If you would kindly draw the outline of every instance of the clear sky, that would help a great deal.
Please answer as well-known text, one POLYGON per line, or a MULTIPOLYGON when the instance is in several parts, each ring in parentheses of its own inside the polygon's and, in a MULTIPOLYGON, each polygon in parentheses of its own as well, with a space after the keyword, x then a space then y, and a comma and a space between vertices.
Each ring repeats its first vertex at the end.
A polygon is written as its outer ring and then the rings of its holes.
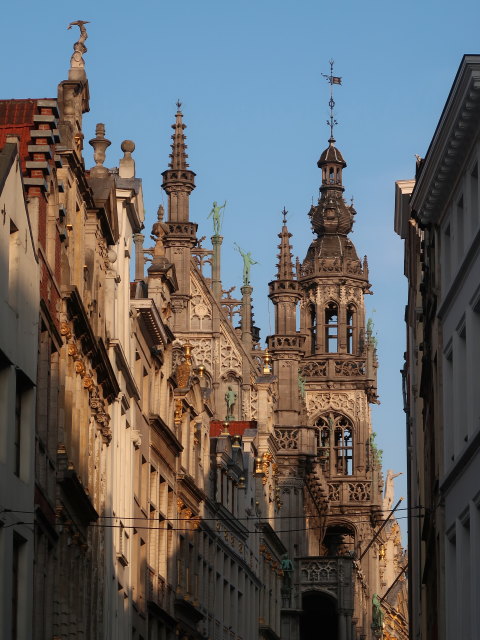
MULTIPOLYGON (((282 208, 286 206, 294 251, 302 260, 312 237, 307 212, 321 182, 316 160, 327 144, 328 85, 320 73, 329 73, 329 58, 335 59, 335 72, 344 82, 336 91, 336 140, 348 164, 343 175, 347 198, 354 196, 357 213, 353 240, 360 256, 367 253, 374 295, 367 298, 369 313, 374 319, 379 345, 379 391, 382 404, 373 409, 374 429, 384 453, 384 470, 405 471, 405 417, 402 408, 400 371, 405 349, 404 309, 406 298, 402 244, 393 231, 394 181, 413 177, 416 153, 425 154, 463 53, 479 53, 480 2, 476 1, 408 0, 402 2, 345 0, 335 3, 318 0, 186 0, 179 3, 165 0, 53 2, 46 5, 27 0, 3 7, 0 46, 2 98, 55 97, 57 83, 65 79, 78 30, 65 30, 70 20, 89 20, 86 61, 92 109, 84 118, 85 141, 93 137, 96 122, 104 122, 111 143, 105 165, 117 167, 122 139, 134 139, 137 175, 143 179, 146 211, 146 245, 159 202, 166 201, 160 187, 162 171, 167 167, 171 130, 177 98, 183 102, 190 166, 197 174, 197 187, 191 198, 191 218, 199 223, 199 235, 212 235, 211 221, 206 220, 213 200, 228 201, 224 225, 223 287, 241 286, 242 262, 232 245, 235 240, 261 264, 252 266, 255 318, 262 331, 262 342, 273 328, 273 312, 267 300, 267 283, 274 275, 282 208)), ((406 495, 405 474, 396 480, 396 496, 406 495)), ((92 152, 86 143, 86 165, 93 165, 92 152)))

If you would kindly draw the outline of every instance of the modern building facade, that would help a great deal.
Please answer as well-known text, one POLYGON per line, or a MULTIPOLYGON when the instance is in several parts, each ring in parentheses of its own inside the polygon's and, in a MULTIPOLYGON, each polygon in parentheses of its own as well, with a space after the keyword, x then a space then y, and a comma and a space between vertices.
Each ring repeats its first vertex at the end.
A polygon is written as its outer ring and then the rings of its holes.
POLYGON ((478 629, 478 502, 478 479, 480 471, 479 432, 479 410, 477 384, 479 297, 479 260, 480 218, 478 180, 480 121, 480 56, 464 56, 425 158, 418 161, 416 180, 397 183, 395 229, 405 241, 405 271, 409 284, 407 312, 407 355, 404 380, 409 446, 409 480, 411 504, 422 508, 412 512, 410 524, 409 562, 412 638, 434 638, 475 637, 478 629))
MULTIPOLYGON (((22 323, 10 326, 1 343, 2 392, 10 417, 1 433, 11 452, 2 459, 0 554, 10 559, 0 589, 5 610, 0 629, 3 638, 182 640, 306 640, 317 629, 319 615, 329 636, 345 640, 406 637, 404 559, 397 524, 392 516, 393 478, 388 474, 384 492, 381 463, 372 435, 369 404, 377 401, 375 340, 365 316, 364 295, 370 293, 367 260, 360 261, 349 235, 356 211, 343 200, 343 158, 332 137, 320 159, 320 198, 309 214, 316 236, 303 263, 293 264, 285 215, 280 235, 278 272, 269 287, 275 310, 275 332, 262 350, 252 314, 251 257, 246 252, 240 299, 223 288, 221 269, 223 236, 216 203, 211 249, 202 246, 189 202, 197 178, 187 163, 184 115, 177 105, 169 163, 162 176, 169 207, 160 207, 146 247, 142 182, 135 174, 134 143, 125 139, 118 167, 109 167, 105 126, 99 123, 91 141, 95 166, 85 169, 83 119, 91 104, 85 66, 85 24, 79 21, 80 37, 75 44, 67 80, 60 82, 56 99, 0 101, 0 173, 4 209, 25 240, 25 293, 22 297, 22 323), (25 478, 14 470, 20 443, 25 450, 25 478), (25 348, 37 355, 25 362, 23 351, 12 350, 14 332, 25 348), (24 398, 17 401, 14 382, 20 371, 24 398), (26 512, 16 517, 12 504, 26 512)), ((14 243, 5 230, 1 256, 5 264, 14 243)), ((12 313, 6 284, 1 313, 12 313)))

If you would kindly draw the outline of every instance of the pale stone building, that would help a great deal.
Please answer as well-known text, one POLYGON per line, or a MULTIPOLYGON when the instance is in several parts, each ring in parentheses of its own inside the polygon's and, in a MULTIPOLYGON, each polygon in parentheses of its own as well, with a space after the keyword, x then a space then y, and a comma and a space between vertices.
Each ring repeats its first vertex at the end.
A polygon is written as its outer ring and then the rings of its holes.
POLYGON ((37 217, 27 206, 21 170, 19 140, 16 136, 7 137, 0 155, 0 413, 0 636, 25 640, 31 637, 32 601, 30 587, 33 578, 34 534, 32 519, 35 486, 34 465, 35 435, 35 404, 36 396, 39 288, 38 283, 39 266, 36 242, 37 217))
POLYGON ((410 457, 409 488, 413 505, 421 505, 422 509, 412 513, 410 531, 410 577, 412 638, 438 638, 477 637, 479 624, 478 593, 479 526, 478 479, 480 473, 478 372, 479 352, 479 263, 480 219, 478 176, 480 126, 480 56, 466 55, 462 60, 425 158, 418 158, 415 181, 398 181, 395 214, 395 229, 405 241, 405 274, 410 282, 407 315, 407 358, 405 366, 405 394, 410 457))

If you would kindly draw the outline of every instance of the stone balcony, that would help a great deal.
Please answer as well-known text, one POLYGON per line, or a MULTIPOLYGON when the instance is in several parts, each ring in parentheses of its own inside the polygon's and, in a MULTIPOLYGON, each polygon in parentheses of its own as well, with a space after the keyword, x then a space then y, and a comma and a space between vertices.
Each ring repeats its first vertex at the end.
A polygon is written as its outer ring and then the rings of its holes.
POLYGON ((367 364, 365 358, 358 359, 350 357, 343 359, 335 358, 327 358, 320 360, 305 361, 299 369, 302 376, 307 382, 313 379, 319 379, 338 380, 356 378, 361 378, 365 379, 367 376, 367 364))
POLYGON ((299 570, 299 586, 301 592, 307 591, 311 589, 316 589, 323 588, 340 600, 340 597, 344 600, 343 605, 350 609, 353 605, 353 592, 352 588, 354 572, 354 562, 352 558, 348 557, 334 557, 313 556, 309 557, 297 558, 299 570))

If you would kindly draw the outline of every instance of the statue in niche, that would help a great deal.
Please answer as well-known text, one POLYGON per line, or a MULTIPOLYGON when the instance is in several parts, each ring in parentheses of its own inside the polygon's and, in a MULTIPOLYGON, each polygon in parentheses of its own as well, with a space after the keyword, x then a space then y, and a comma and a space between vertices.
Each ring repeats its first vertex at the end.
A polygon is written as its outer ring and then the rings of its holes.
POLYGON ((227 410, 226 420, 233 420, 234 416, 232 415, 234 406, 237 398, 237 394, 233 390, 231 386, 228 386, 228 389, 225 394, 225 399, 227 410))
POLYGON ((258 264, 258 262, 254 260, 251 256, 251 252, 245 252, 237 245, 239 244, 234 243, 236 248, 239 252, 243 259, 243 286, 250 286, 250 269, 253 264, 258 264))
POLYGON ((211 211, 207 218, 208 220, 211 216, 213 220, 214 236, 219 236, 221 232, 222 218, 223 217, 221 211, 225 209, 227 202, 226 204, 226 200, 222 206, 218 206, 216 201, 214 201, 212 207, 211 211))
POLYGON ((281 562, 281 568, 283 575, 283 581, 281 589, 282 603, 282 608, 289 608, 291 604, 291 596, 293 588, 292 584, 293 562, 289 557, 287 553, 282 555, 281 562))
POLYGON ((372 629, 375 631, 381 632, 383 625, 383 612, 381 606, 381 601, 378 595, 374 593, 372 600, 372 629))

